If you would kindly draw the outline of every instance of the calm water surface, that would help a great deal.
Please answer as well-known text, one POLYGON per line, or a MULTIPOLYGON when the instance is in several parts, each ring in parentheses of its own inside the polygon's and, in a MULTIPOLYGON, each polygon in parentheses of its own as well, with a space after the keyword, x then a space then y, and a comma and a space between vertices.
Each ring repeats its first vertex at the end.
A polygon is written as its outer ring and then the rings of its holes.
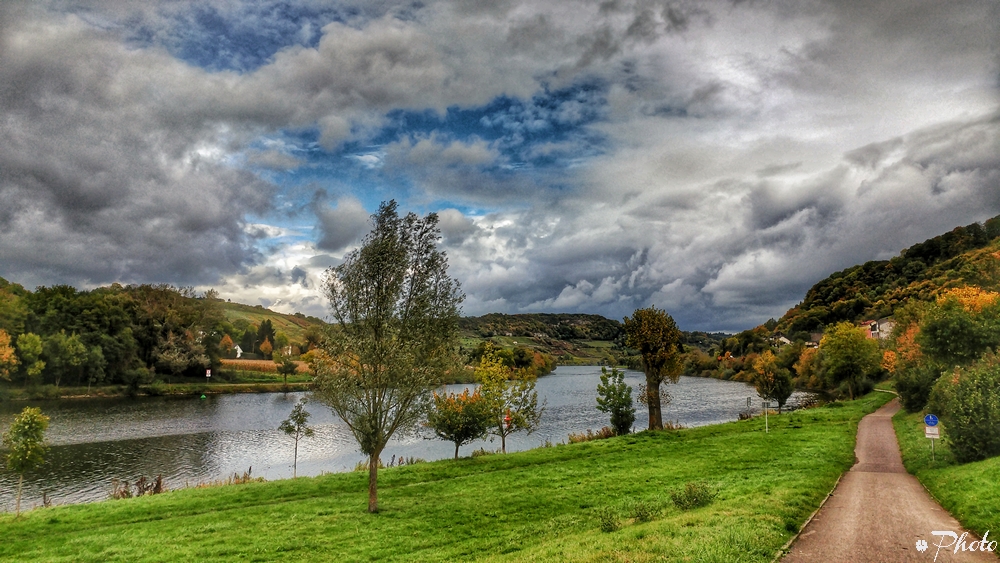
MULTIPOLYGON (((41 505, 43 491, 54 504, 89 502, 107 499, 114 479, 134 481, 137 477, 163 475, 166 486, 173 489, 222 479, 252 469, 252 474, 271 480, 292 477, 293 440, 276 429, 304 392, 210 396, 206 399, 161 397, 133 399, 75 400, 31 402, 52 419, 46 436, 51 448, 43 468, 26 476, 22 507, 41 505)), ((601 368, 589 366, 575 367, 564 366, 537 381, 538 401, 546 403, 540 430, 530 435, 519 433, 508 438, 508 451, 532 449, 546 442, 565 442, 569 433, 608 426, 608 416, 596 410, 596 392, 601 368)), ((744 383, 682 376, 678 384, 665 386, 673 398, 664 411, 664 418, 690 427, 736 420, 750 396, 757 411, 761 404, 752 387, 744 383)), ((325 406, 315 401, 307 406, 316 435, 299 442, 298 475, 308 476, 351 470, 363 457, 343 423, 325 406)), ((435 439, 425 430, 421 435, 398 437, 390 442, 382 458, 387 462, 394 456, 416 457, 431 460, 453 457, 454 444, 435 439)), ((13 511, 17 475, 4 471, 0 475, 0 510, 13 511)), ((5 431, 13 418, 27 403, 0 404, 0 429, 5 431)), ((498 449, 500 443, 486 440, 462 447, 461 456, 479 448, 498 449)), ((636 391, 643 378, 640 372, 626 371, 626 380, 636 391)), ((636 428, 643 429, 648 419, 645 408, 637 405, 636 428)), ((793 406, 808 395, 797 391, 788 402, 793 406)), ((467 385, 450 385, 448 391, 461 391, 467 385)))

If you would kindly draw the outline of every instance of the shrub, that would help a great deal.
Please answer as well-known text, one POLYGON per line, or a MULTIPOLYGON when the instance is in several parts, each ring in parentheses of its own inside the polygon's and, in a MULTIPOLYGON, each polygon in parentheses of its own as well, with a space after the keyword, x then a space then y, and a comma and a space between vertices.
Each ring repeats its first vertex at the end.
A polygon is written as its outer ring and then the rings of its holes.
POLYGON ((599 510, 598 516, 600 521, 600 529, 604 532, 608 533, 616 531, 620 528, 620 520, 617 511, 610 507, 604 507, 599 510))
POLYGON ((956 460, 963 463, 980 460, 1000 454, 1000 357, 989 352, 983 359, 968 368, 956 370, 952 376, 945 375, 936 384, 932 393, 932 402, 940 411, 947 430, 946 437, 956 460))
POLYGON ((926 406, 930 396, 931 390, 941 374, 936 367, 931 365, 922 366, 915 366, 909 369, 902 370, 897 374, 895 387, 900 397, 902 405, 908 412, 918 412, 926 406))
POLYGON ((597 409, 610 415, 610 421, 616 434, 623 435, 630 433, 635 417, 636 410, 633 405, 632 394, 632 388, 624 382, 624 373, 613 367, 610 374, 606 368, 601 367, 602 373, 598 387, 597 409))
POLYGON ((676 507, 682 510, 688 510, 700 507, 706 506, 712 502, 717 495, 709 486, 703 483, 687 482, 683 489, 671 493, 671 499, 676 507))
POLYGON ((648 522, 654 519, 658 513, 658 511, 654 504, 648 501, 640 500, 634 503, 631 510, 632 516, 637 522, 648 522))
POLYGON ((491 455, 495 455, 501 453, 499 449, 495 450, 487 450, 482 447, 474 451, 470 454, 473 458, 491 455))
POLYGON ((606 426, 596 432, 596 433, 589 429, 584 433, 570 433, 568 436, 569 443, 577 443, 610 438, 616 436, 615 431, 611 428, 606 426))

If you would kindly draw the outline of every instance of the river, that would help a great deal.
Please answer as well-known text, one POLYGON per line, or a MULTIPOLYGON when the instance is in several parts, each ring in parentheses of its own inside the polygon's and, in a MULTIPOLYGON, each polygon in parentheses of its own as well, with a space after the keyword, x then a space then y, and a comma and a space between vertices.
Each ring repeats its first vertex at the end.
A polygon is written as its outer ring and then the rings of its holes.
MULTIPOLYGON (((206 399, 167 397, 20 402, 0 404, 0 429, 6 431, 15 415, 27 404, 40 407, 51 419, 46 438, 51 448, 41 469, 26 475, 21 508, 42 505, 43 492, 54 505, 108 499, 114 479, 133 481, 142 475, 152 479, 161 474, 169 490, 220 480, 252 468, 252 475, 271 480, 292 477, 293 440, 277 429, 304 393, 210 395, 206 399)), ((546 402, 540 429, 530 435, 519 433, 507 438, 507 451, 518 451, 566 441, 568 434, 609 425, 608 416, 596 410, 596 392, 601 368, 590 366, 563 366, 536 382, 540 402, 546 402)), ((751 396, 756 410, 761 406, 753 388, 745 383, 682 376, 677 384, 664 385, 673 398, 664 411, 664 419, 690 427, 736 420, 751 396)), ((298 475, 305 476, 352 470, 363 457, 343 423, 326 406, 312 401, 307 407, 316 436, 299 441, 298 475)), ((435 460, 454 456, 454 444, 436 439, 425 429, 421 434, 394 438, 387 447, 382 461, 401 456, 435 460)), ((0 511, 12 511, 18 475, 0 471, 0 511)), ((461 455, 468 455, 477 448, 499 449, 499 441, 483 441, 461 447, 461 455)), ((626 381, 637 391, 644 378, 640 372, 626 371, 626 381)), ((645 407, 637 405, 636 429, 644 428, 648 419, 645 407)), ((794 406, 809 394, 797 391, 788 402, 794 406)), ((449 385, 448 391, 461 391, 467 385, 449 385)))

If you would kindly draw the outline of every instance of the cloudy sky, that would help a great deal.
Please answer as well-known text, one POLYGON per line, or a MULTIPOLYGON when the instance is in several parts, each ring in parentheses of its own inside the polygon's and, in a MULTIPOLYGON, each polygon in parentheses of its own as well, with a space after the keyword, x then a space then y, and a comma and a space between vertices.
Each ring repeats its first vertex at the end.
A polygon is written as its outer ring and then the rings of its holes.
POLYGON ((320 286, 323 272, 358 244, 381 200, 396 199, 403 211, 438 212, 452 274, 467 293, 464 313, 585 312, 620 318, 648 304, 667 309, 686 330, 742 330, 783 314, 816 281, 853 264, 895 256, 903 248, 953 228, 1000 214, 1000 1, 758 0, 548 0, 140 1, 0 1, 0 276, 27 286, 160 282, 218 290, 223 298, 326 317, 320 286))

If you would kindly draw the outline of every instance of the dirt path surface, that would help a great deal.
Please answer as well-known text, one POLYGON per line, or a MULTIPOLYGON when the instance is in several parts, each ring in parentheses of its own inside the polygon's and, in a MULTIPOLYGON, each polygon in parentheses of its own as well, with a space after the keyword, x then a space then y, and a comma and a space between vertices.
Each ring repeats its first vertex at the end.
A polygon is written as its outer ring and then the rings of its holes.
MULTIPOLYGON (((954 546, 937 548, 937 544, 947 546, 956 542, 950 536, 932 535, 932 531, 953 531, 960 537, 964 531, 956 520, 937 504, 917 480, 904 469, 891 418, 900 409, 898 397, 874 413, 864 417, 859 425, 856 448, 857 463, 843 477, 830 497, 792 546, 782 563, 905 562, 940 562, 998 562, 995 552, 965 551, 954 552, 954 546), (919 540, 927 541, 927 549, 922 552, 916 548, 919 540)), ((979 547, 978 538, 970 533, 965 539, 966 547, 979 547)), ((999 539, 989 534, 989 540, 999 539)))

